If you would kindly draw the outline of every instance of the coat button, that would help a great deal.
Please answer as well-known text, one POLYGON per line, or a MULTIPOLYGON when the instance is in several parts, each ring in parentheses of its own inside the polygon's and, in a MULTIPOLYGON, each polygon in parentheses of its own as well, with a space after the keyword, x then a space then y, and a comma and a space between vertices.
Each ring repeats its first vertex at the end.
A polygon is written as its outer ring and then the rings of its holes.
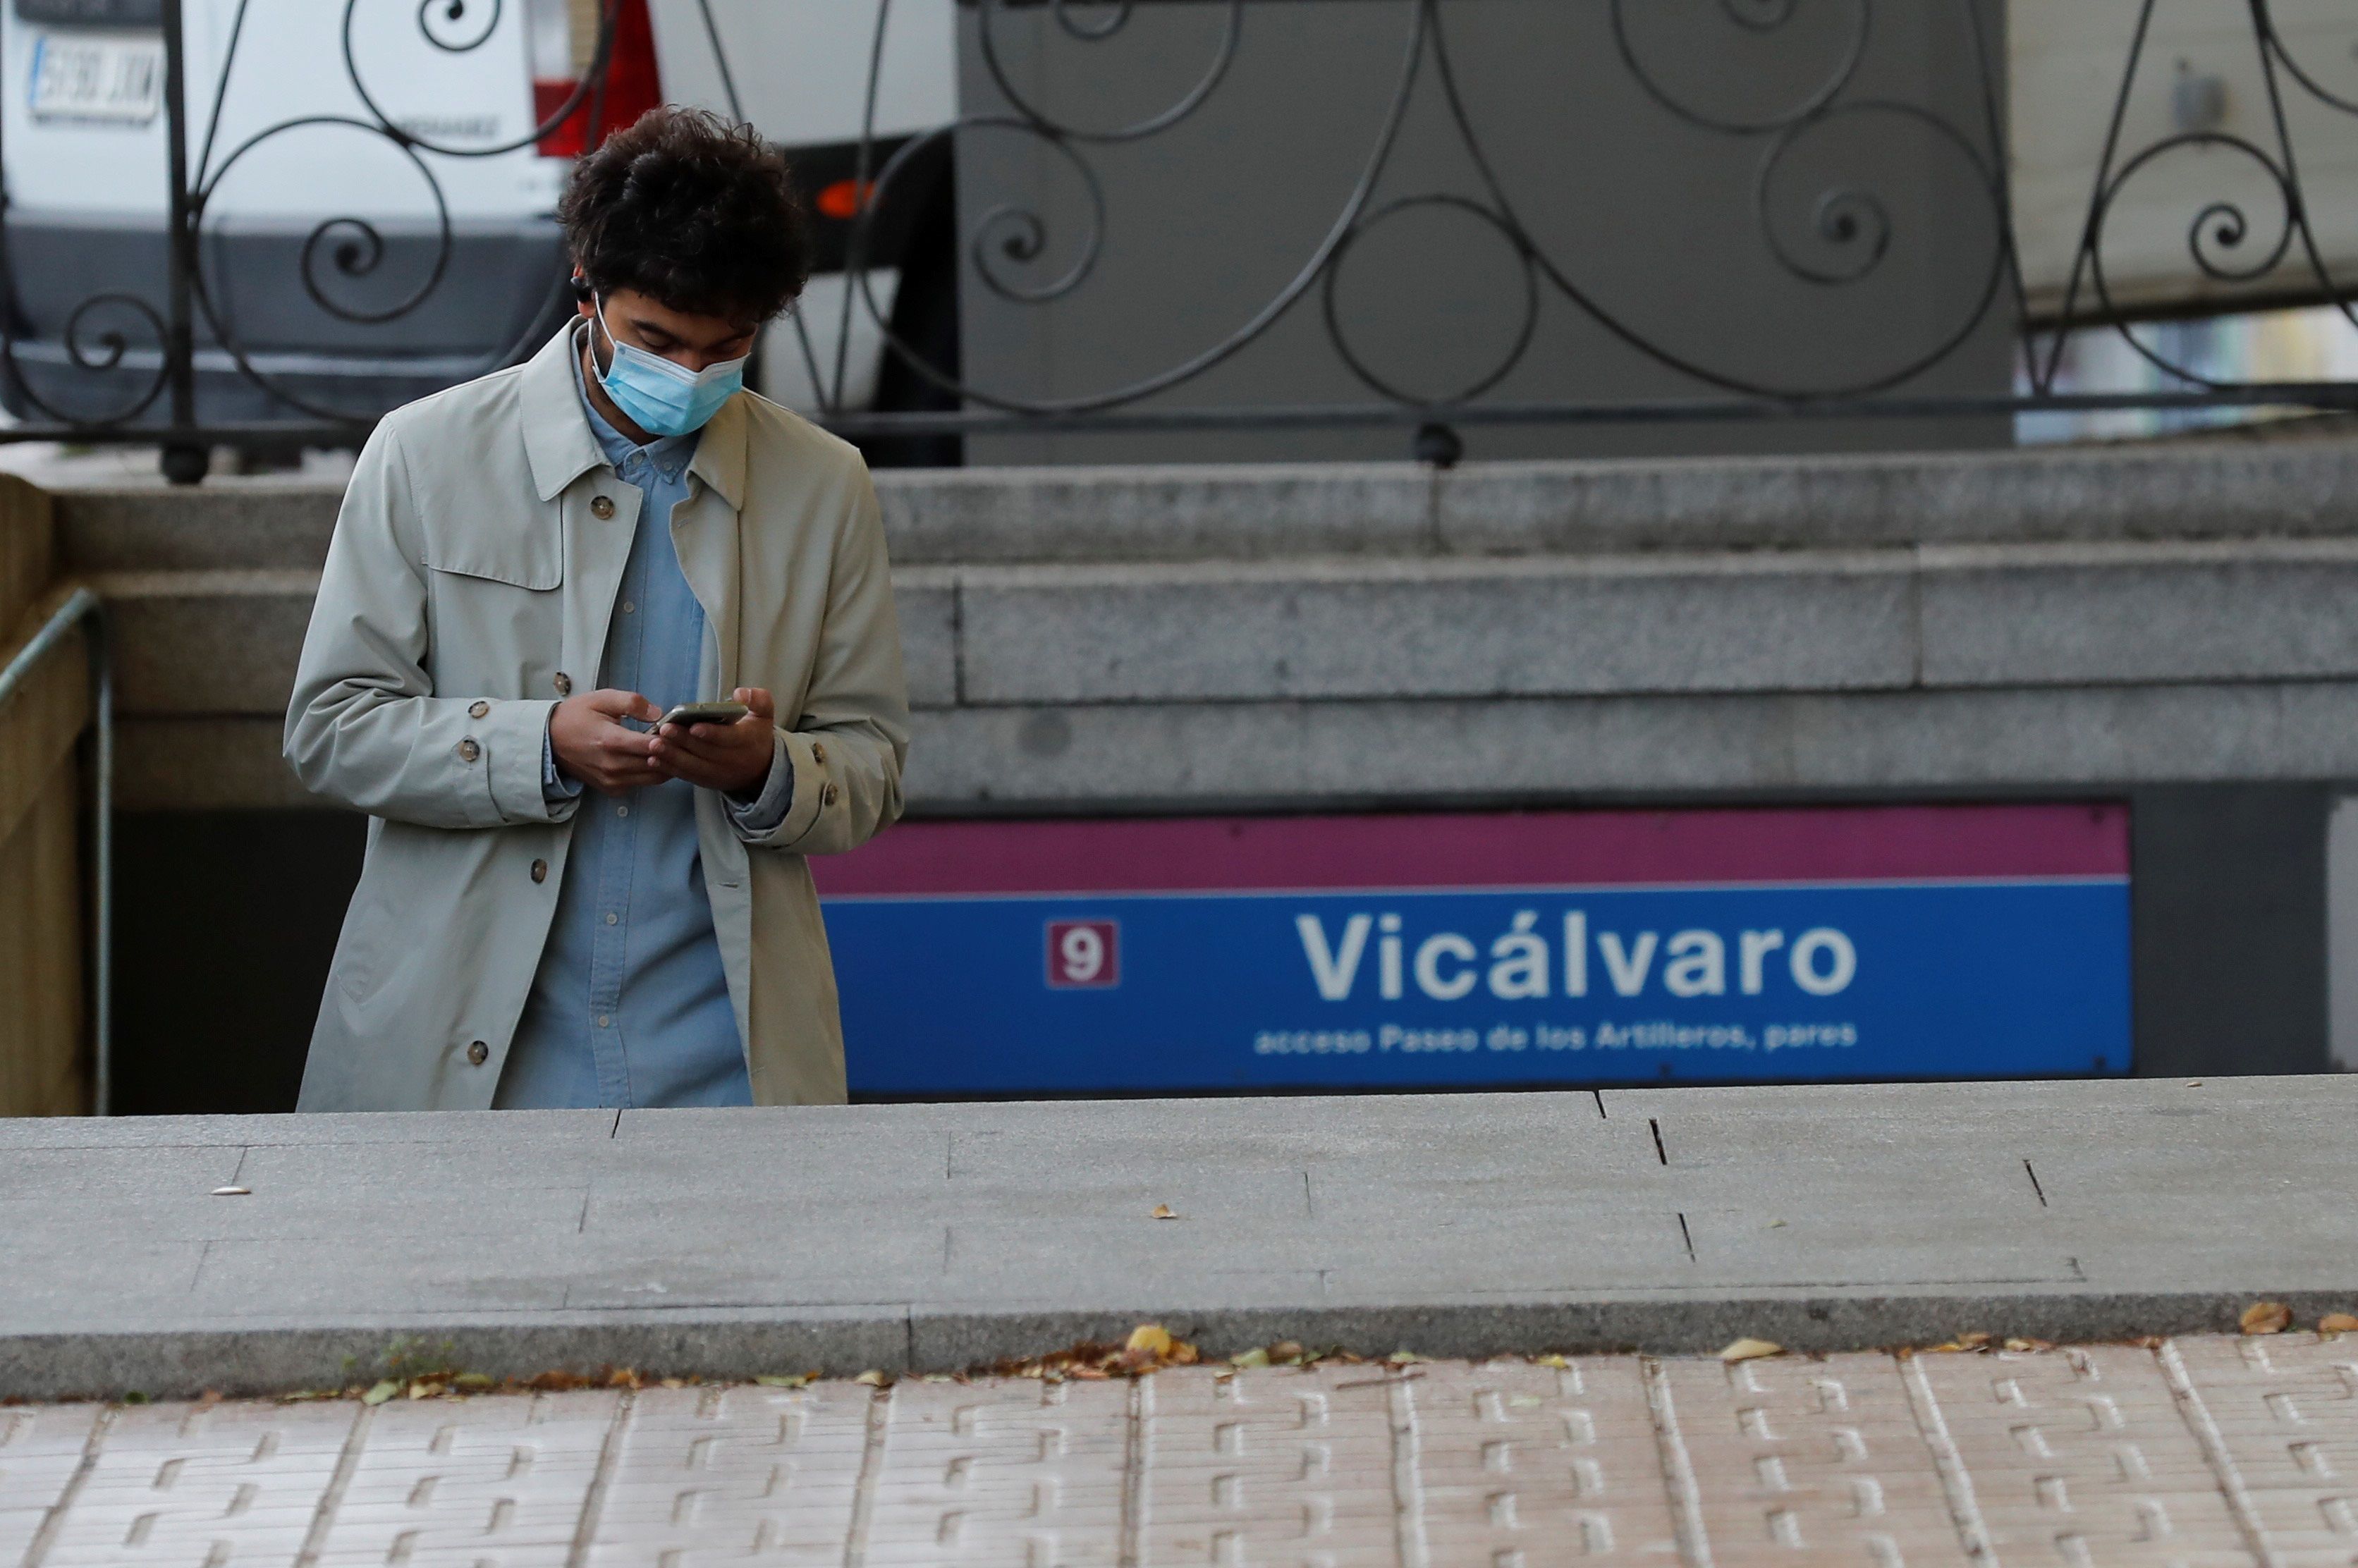
POLYGON ((825 766, 827 760, 827 755, 822 742, 813 742, 811 750, 814 762, 818 765, 825 766))
POLYGON ((456 747, 458 756, 464 762, 471 763, 477 761, 481 753, 479 744, 471 738, 465 738, 456 747))
POLYGON ((594 497, 590 503, 590 509, 594 516, 601 520, 611 519, 614 514, 615 508, 612 500, 606 495, 600 494, 594 497))
POLYGON ((563 672, 557 672, 554 677, 554 689, 562 697, 569 696, 572 691, 572 683, 568 675, 563 672))
POLYGON ((832 784, 827 784, 821 792, 822 807, 830 807, 835 804, 838 797, 838 788, 832 784))
POLYGON ((548 871, 547 862, 544 860, 535 860, 530 866, 530 875, 532 881, 537 884, 546 881, 548 871))
POLYGON ((481 1066, 487 1061, 489 1054, 487 1043, 478 1040, 470 1044, 466 1053, 469 1062, 474 1065, 481 1066))
POLYGON ((488 717, 492 708, 488 701, 479 700, 471 705, 468 710, 471 717, 479 719, 488 717))

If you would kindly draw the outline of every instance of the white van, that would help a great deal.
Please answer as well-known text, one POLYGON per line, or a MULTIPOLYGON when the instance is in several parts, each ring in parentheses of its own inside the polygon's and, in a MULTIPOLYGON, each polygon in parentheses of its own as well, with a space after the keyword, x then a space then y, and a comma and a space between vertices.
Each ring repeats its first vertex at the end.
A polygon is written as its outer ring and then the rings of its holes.
MULTIPOLYGON (((529 354, 571 307, 553 209, 594 112, 608 129, 661 101, 697 103, 746 118, 789 150, 814 212, 820 267, 794 324, 767 331, 756 379, 768 394, 802 408, 942 407, 942 396, 888 355, 863 303, 854 308, 838 378, 846 248, 858 202, 854 175, 881 0, 182 0, 191 181, 204 193, 197 323, 198 420, 217 425, 375 412, 529 354), (604 14, 615 35, 602 92, 579 90, 604 14), (552 135, 531 135, 570 99, 578 107, 552 135), (414 145, 380 133, 370 103, 414 145)), ((158 320, 166 310, 168 176, 161 0, 0 0, 0 178, 5 180, 5 312, 16 377, 0 377, 10 412, 105 420, 137 404, 142 425, 163 418, 158 320)), ((872 296, 899 335, 945 366, 957 362, 953 201, 947 137, 936 137, 888 189, 869 250, 872 296)), ((878 90, 871 167, 955 114, 954 0, 892 0, 878 90)))

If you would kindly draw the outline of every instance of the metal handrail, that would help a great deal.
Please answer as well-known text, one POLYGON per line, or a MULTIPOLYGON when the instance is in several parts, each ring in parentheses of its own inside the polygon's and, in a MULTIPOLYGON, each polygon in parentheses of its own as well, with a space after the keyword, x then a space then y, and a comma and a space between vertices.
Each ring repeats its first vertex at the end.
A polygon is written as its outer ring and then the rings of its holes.
POLYGON ((112 1007, 112 816, 114 758, 112 658, 105 608, 99 597, 87 587, 77 587, 0 672, 0 705, 8 701, 47 655, 57 649, 81 622, 89 622, 92 719, 95 730, 93 770, 93 914, 92 1006, 94 1062, 93 1106, 97 1116, 112 1115, 113 1094, 112 1007))

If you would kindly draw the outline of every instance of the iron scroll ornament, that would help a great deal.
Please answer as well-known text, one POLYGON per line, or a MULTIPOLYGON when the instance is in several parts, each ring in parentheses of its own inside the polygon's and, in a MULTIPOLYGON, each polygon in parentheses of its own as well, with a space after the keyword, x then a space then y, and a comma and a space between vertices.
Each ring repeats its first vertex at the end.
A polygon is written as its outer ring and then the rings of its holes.
MULTIPOLYGON (((1753 153, 1749 221, 1762 253, 1781 275, 1833 300, 1881 273, 1903 235, 1895 203, 1871 180, 1808 174, 1868 126, 1903 126, 1962 168, 1989 233, 1954 319, 1921 343, 1848 376, 1812 383, 1744 373, 1666 340, 1614 308, 1533 232, 1468 102, 1441 0, 1393 0, 1402 27, 1380 114, 1348 189, 1282 287, 1224 335, 1130 383, 1063 398, 1025 397, 932 362, 897 330, 871 265, 894 193, 955 138, 1017 136, 1043 147, 1084 191, 1078 231, 1056 235, 1047 214, 1010 200, 969 215, 958 243, 970 284, 1025 310, 1051 310, 1098 281, 1109 225, 1122 221, 1093 159, 1102 149, 1160 138, 1217 103, 1249 38, 1246 0, 1199 0, 1217 14, 1208 51, 1169 97, 1101 124, 1079 124, 1022 91, 1009 68, 1003 36, 1018 12, 1046 13, 1059 38, 1086 51, 1128 33, 1142 0, 974 0, 976 57, 1001 104, 918 134, 880 157, 879 98, 895 0, 876 0, 854 188, 870 193, 852 217, 832 365, 822 365, 799 313, 792 319, 824 422, 855 434, 1019 428, 1139 428, 1778 417, 2259 403, 2358 406, 2358 386, 2225 383, 2170 359, 2140 336, 2106 266, 2107 229, 2124 191, 2161 164, 2203 149, 2259 173, 2272 212, 2226 195, 2201 205, 2186 230, 2187 253, 2203 276, 2231 286, 2300 273, 2303 292, 2358 319, 2313 230, 2285 103, 2297 95, 2351 116, 2358 106, 2294 53, 2266 0, 2244 0, 2269 116, 2262 139, 2204 130, 2124 145, 2132 87, 2147 62, 2155 0, 2141 0, 2061 309, 2022 342, 2023 397, 1963 399, 1909 395, 1909 382, 1952 354, 2004 305, 2030 319, 2005 167, 2000 64, 1974 0, 1947 0, 1971 45, 1974 111, 1961 118, 1858 88, 1883 0, 1692 0, 1696 13, 1756 46, 1795 38, 1807 17, 1823 57, 1782 103, 1731 107, 1682 88, 1650 44, 1639 0, 1606 0, 1611 45, 1621 68, 1670 122, 1753 153), (1438 392, 1411 388, 1356 351, 1341 283, 1369 234, 1411 214, 1445 215, 1504 251, 1521 306, 1498 360, 1438 392), (1491 395, 1531 351, 1541 298, 1563 301, 1632 350, 1692 383, 1697 395, 1671 404, 1502 405, 1491 395), (1336 408, 1186 410, 1138 406, 1205 376, 1304 308, 1317 311, 1331 349, 1371 401, 1336 408), (2065 339, 2092 324, 2115 331, 2184 391, 2108 395, 2058 393, 2065 339), (1383 191, 1418 92, 1433 92, 1474 176, 1470 189, 1383 191), (849 359, 853 309, 863 311, 888 354, 956 406, 948 413, 877 414, 852 406, 849 359)), ((242 376, 305 416, 267 430, 347 442, 380 411, 332 407, 274 377, 242 344, 197 243, 228 174, 274 137, 328 132, 370 136, 395 149, 430 199, 435 246, 418 282, 392 300, 359 305, 343 287, 376 276, 388 252, 384 232, 366 211, 319 220, 298 248, 296 281, 330 317, 362 326, 392 326, 452 283, 453 231, 437 161, 509 153, 547 136, 584 110, 600 119, 621 0, 600 0, 593 58, 563 103, 523 135, 492 146, 456 146, 397 125, 373 91, 354 38, 362 3, 410 6, 418 33, 446 58, 480 50, 516 12, 510 0, 344 0, 341 62, 361 113, 291 116, 221 147, 222 110, 234 83, 251 0, 234 10, 196 158, 170 188, 177 295, 164 306, 118 290, 93 294, 67 313, 65 365, 112 380, 149 351, 157 362, 95 413, 62 409, 38 394, 17 363, 21 310, 0 311, 0 369, 34 418, 0 435, 11 439, 157 440, 159 430, 139 421, 168 394, 175 402, 167 446, 267 432, 197 425, 184 405, 196 319, 242 376)), ((708 0, 698 5, 731 114, 743 120, 730 58, 708 0)), ((178 0, 163 0, 170 68, 179 68, 178 0)), ((482 359, 481 372, 524 357, 537 330, 482 359)), ((167 98, 176 155, 188 144, 183 103, 167 98)), ((562 304, 563 276, 549 279, 544 307, 562 304)), ((0 281, 16 293, 3 235, 0 281)))
MULTIPOLYGON (((523 135, 491 146, 460 147, 438 143, 396 124, 368 89, 352 39, 353 19, 363 0, 345 0, 340 27, 341 67, 366 115, 295 115, 263 127, 216 157, 222 120, 245 39, 251 0, 238 0, 223 46, 209 116, 192 170, 170 182, 168 221, 175 264, 175 294, 183 291, 239 375, 318 423, 323 433, 363 427, 383 411, 331 407, 312 399, 257 365, 219 303, 198 242, 222 181, 250 153, 280 136, 335 127, 369 136, 399 151, 431 199, 435 222, 435 244, 421 281, 390 304, 363 308, 339 298, 328 278, 365 279, 378 269, 388 251, 381 228, 365 214, 341 214, 316 222, 298 248, 297 280, 310 301, 334 319, 359 325, 387 325, 411 315, 445 284, 455 247, 448 197, 428 157, 484 157, 515 151, 552 134, 588 104, 594 123, 602 94, 619 8, 618 0, 602 0, 590 65, 560 104, 523 135)), ((111 407, 80 415, 60 409, 36 392, 17 362, 16 308, 0 313, 0 362, 16 395, 55 427, 20 427, 11 437, 156 439, 157 430, 131 426, 166 393, 176 374, 189 376, 193 351, 186 319, 174 320, 137 296, 110 291, 85 298, 69 314, 65 340, 70 364, 92 373, 114 372, 134 353, 135 343, 121 327, 85 328, 93 314, 127 310, 151 333, 157 362, 153 373, 111 407)), ((469 54, 490 41, 504 12, 504 0, 420 0, 414 16, 420 36, 443 54, 469 54)), ((178 77, 183 50, 178 5, 167 2, 164 46, 171 73, 178 77)), ((182 97, 175 92, 166 106, 173 153, 187 145, 182 97)), ((527 337, 483 358, 481 373, 514 362, 536 345, 527 337)), ((5 251, 0 248, 0 275, 16 293, 5 251)), ((549 299, 562 297, 561 276, 550 287, 549 299)))
MULTIPOLYGON (((1372 228, 1416 208, 1446 208, 1467 215, 1506 243, 1520 265, 1624 344, 1700 385, 1746 401, 1697 408, 1702 416, 1820 412, 1846 416, 2287 402, 2332 407, 2358 405, 2358 386, 2219 382, 2159 354, 2136 331, 2136 317, 2115 301, 2104 271, 2105 222, 2122 186, 2155 159, 2198 143, 2229 146, 2266 168, 2283 193, 2285 219, 2273 243, 2240 264, 2221 259, 2244 244, 2253 224, 2232 200, 2208 203, 2189 226, 2189 252, 2204 275, 2226 283, 2271 276, 2297 244, 2309 275, 2307 289, 2358 322, 2348 291, 2327 266, 2309 222, 2281 99, 2285 79, 2327 106, 2358 116, 2358 102, 2334 93, 2290 53, 2266 0, 2245 0, 2268 87, 2277 154, 2226 135, 2164 138, 2125 162, 2117 156, 2131 90, 2143 62, 2155 0, 2142 1, 2062 308, 2036 331, 2010 209, 1998 52, 1973 0, 1949 0, 1969 41, 1976 114, 1963 124, 1917 103, 1855 93, 1880 0, 1711 0, 1727 27, 1773 38, 1807 11, 1842 8, 1850 19, 1826 73, 1779 111, 1742 115, 1690 100, 1661 77, 1632 29, 1632 0, 1609 0, 1610 34, 1623 67, 1654 103, 1685 126, 1760 146, 1752 184, 1753 222, 1766 254, 1790 277, 1831 290, 1857 285, 1884 265, 1895 232, 1889 203, 1866 184, 1829 185, 1805 203, 1817 252, 1804 254, 1772 213, 1779 174, 1807 140, 1875 119, 1913 126, 1960 161, 1985 208, 1991 241, 1965 308, 1929 346, 1861 376, 1813 384, 1743 374, 1668 344, 1604 302, 1540 243, 1516 208, 1472 114, 1453 59, 1442 0, 1401 0, 1410 16, 1397 81, 1363 170, 1323 238, 1280 291, 1235 330, 1177 363, 1122 385, 1065 399, 1024 397, 954 375, 896 334, 861 260, 892 188, 943 137, 1017 134, 1035 140, 1081 181, 1088 218, 1061 273, 1028 285, 1009 273, 1049 253, 1049 221, 1040 212, 1001 202, 973 219, 962 242, 975 280, 997 297, 1023 306, 1048 307, 1087 286, 1102 254, 1109 198, 1087 154, 1093 146, 1157 136, 1200 113, 1229 72, 1242 37, 1242 0, 1221 0, 1227 16, 1214 57, 1180 97, 1116 128, 1077 124, 1051 114, 1011 80, 997 34, 1012 12, 1038 11, 1041 0, 965 0, 978 10, 977 54, 1010 114, 970 114, 907 143, 873 172, 873 197, 858 220, 838 346, 848 340, 852 294, 888 351, 920 378, 968 406, 1007 416, 989 423, 936 416, 899 421, 906 428, 1120 427, 1118 413, 1197 378, 1261 338, 1315 287, 1331 348, 1355 377, 1402 417, 1542 422, 1553 417, 1665 417, 1663 404, 1613 410, 1479 406, 1531 347, 1526 314, 1498 363, 1467 385, 1442 396, 1418 396, 1374 373, 1350 348, 1334 285, 1354 245, 1372 228), (1412 95, 1428 74, 1438 81, 1450 125, 1479 176, 1476 194, 1428 190, 1374 201, 1412 95), (1898 398, 1875 404, 1956 352, 2004 300, 2025 325, 2020 362, 2029 395, 2007 398, 1898 398), (2056 392, 2065 342, 2083 327, 2104 326, 2190 390, 2181 394, 2071 395, 2056 392)), ((1086 22, 1074 0, 1046 0, 1059 30, 1082 46, 1115 39, 1136 16, 1139 0, 1110 0, 1086 22)), ((851 408, 840 353, 831 380, 808 364, 824 412, 849 429, 888 431, 896 420, 851 408)), ((878 84, 893 0, 879 0, 862 133, 861 180, 871 178, 878 84)), ((1252 420, 1243 410, 1231 422, 1179 415, 1136 422, 1177 429, 1252 420)), ((1379 423, 1371 410, 1326 409, 1301 423, 1379 423)))

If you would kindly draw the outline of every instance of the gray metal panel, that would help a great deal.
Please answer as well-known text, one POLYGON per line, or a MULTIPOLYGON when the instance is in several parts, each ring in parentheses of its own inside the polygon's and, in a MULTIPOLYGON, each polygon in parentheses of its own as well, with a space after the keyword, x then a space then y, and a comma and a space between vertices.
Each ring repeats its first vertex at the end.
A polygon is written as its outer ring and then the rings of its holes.
MULTIPOLYGON (((1938 133, 1903 114, 1839 111, 1798 135, 1771 182, 1768 232, 1755 214, 1753 186, 1773 136, 1725 135, 1680 121, 1617 54, 1606 0, 1442 0, 1443 36, 1476 135, 1529 233, 1567 278, 1632 332, 1732 380, 1801 391, 1864 384, 1934 351, 1974 315, 1993 278, 1998 228, 1983 176, 1938 133), (1859 248, 1819 237, 1823 196, 1868 191, 1888 215, 1888 252, 1855 283, 1812 283, 1779 264, 1767 232, 1812 269, 1855 266, 1859 248)), ((1026 398, 1079 398, 1148 378, 1237 332, 1317 254, 1376 146, 1414 33, 1412 0, 1248 0, 1234 62, 1199 112, 1167 130, 1124 144, 1058 143, 1030 130, 970 128, 959 137, 964 364, 974 385, 1026 398), (1094 268, 1063 297, 1035 304, 993 290, 980 264, 1011 290, 1048 287, 1082 261, 1091 224, 1076 157, 1101 176, 1107 212, 1094 268), (1033 213, 1044 243, 1028 263, 1004 248, 1033 213)), ((1343 260, 1335 292, 1345 339, 1368 369, 1412 397, 1446 396, 1483 378, 1510 352, 1524 310, 1524 273, 1512 243, 1464 208, 1422 206, 1372 227, 1343 260)), ((1178 101, 1218 50, 1226 5, 1145 5, 1102 43, 1067 37, 1050 7, 986 11, 1008 80, 1046 113, 1093 131, 1140 120, 1178 101)), ((1756 33, 1701 0, 1629 7, 1631 46, 1660 84, 1686 103, 1755 119, 1790 111, 1839 64, 1849 13, 1833 6, 1756 33)), ((1482 428, 1467 435, 1477 457, 1996 444, 2008 438, 2003 420, 1808 426, 1482 428)), ((1713 388, 1635 349, 1542 281, 1530 351, 1490 395, 1499 400, 1628 401, 1699 395, 1713 388)), ((1917 104, 1963 134, 1986 140, 1986 115, 1962 6, 1876 7, 1872 38, 1842 101, 1917 104)), ((1235 358, 1145 406, 1224 406, 1375 401, 1334 350, 1316 287, 1235 358)), ((1400 431, 993 438, 972 442, 970 460, 993 462, 1404 456, 1400 431)), ((1401 196, 1482 192, 1428 52, 1370 211, 1401 196)), ((1922 393, 1996 394, 2008 388, 2013 314, 2003 292, 1952 355, 1907 386, 1922 393)), ((1011 112, 981 59, 985 11, 962 7, 961 105, 968 115, 1011 112)), ((1984 33, 2002 49, 2002 22, 1991 6, 1984 33)))

